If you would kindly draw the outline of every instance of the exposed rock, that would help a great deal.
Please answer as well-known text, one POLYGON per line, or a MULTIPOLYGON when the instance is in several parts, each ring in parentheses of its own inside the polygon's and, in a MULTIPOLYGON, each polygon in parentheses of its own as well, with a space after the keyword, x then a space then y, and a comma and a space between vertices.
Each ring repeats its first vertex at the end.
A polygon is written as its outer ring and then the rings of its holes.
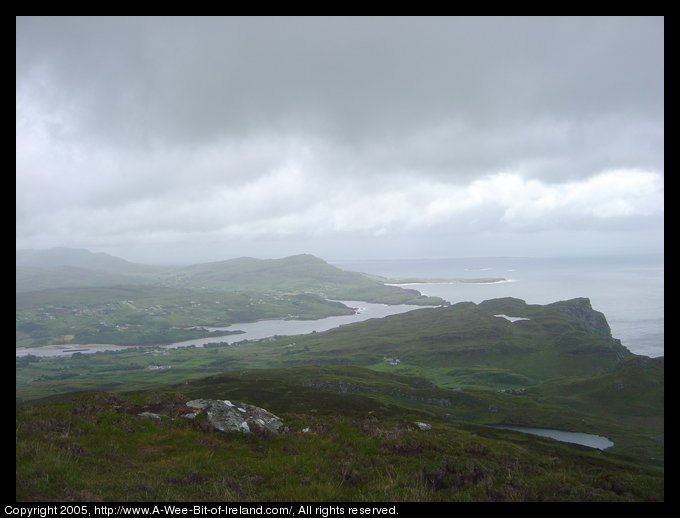
POLYGON ((144 417, 148 417, 154 419, 160 419, 164 417, 169 417, 159 414, 145 411, 138 414, 139 416, 144 417))
POLYGON ((549 305, 555 307, 567 314, 581 323, 585 330, 599 335, 610 340, 610 349, 614 351, 618 361, 633 355, 626 347, 621 344, 620 340, 613 338, 611 334, 611 329, 604 314, 593 309, 591 305, 591 301, 587 298, 577 298, 566 301, 562 301, 549 305))
POLYGON ((524 394, 526 390, 525 388, 518 388, 516 389, 510 388, 506 389, 499 389, 498 392, 501 393, 509 394, 518 395, 524 394))
POLYGON ((417 425, 419 429, 423 431, 427 431, 432 429, 432 426, 426 423, 418 422, 414 423, 417 425))
POLYGON ((282 420, 278 417, 264 409, 238 401, 202 399, 197 399, 185 403, 188 407, 205 411, 209 421, 215 429, 226 432, 235 431, 246 433, 251 433, 257 430, 277 433, 283 424, 282 420))
POLYGON ((603 313, 596 311, 592 308, 590 300, 582 297, 573 299, 566 301, 562 301, 552 304, 560 310, 579 321, 588 331, 593 332, 607 338, 611 338, 611 330, 603 313))

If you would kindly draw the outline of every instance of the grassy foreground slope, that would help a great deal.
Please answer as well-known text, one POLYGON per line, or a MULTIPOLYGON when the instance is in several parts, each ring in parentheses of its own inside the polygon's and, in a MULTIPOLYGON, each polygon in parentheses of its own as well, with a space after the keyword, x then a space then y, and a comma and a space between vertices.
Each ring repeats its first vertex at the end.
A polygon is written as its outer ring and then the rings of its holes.
POLYGON ((351 367, 318 369, 311 367, 289 370, 230 373, 157 390, 125 394, 87 393, 60 397, 52 402, 18 407, 16 493, 18 501, 327 501, 663 501, 663 469, 609 453, 536 437, 450 420, 432 400, 438 389, 420 378, 377 373, 351 367), (199 397, 230 399, 266 407, 284 420, 285 428, 280 435, 215 432, 202 416, 192 420, 180 417, 187 412, 186 401, 199 397), (165 416, 159 419, 139 416, 144 410, 165 416), (426 423, 431 429, 422 429, 417 423, 426 423))

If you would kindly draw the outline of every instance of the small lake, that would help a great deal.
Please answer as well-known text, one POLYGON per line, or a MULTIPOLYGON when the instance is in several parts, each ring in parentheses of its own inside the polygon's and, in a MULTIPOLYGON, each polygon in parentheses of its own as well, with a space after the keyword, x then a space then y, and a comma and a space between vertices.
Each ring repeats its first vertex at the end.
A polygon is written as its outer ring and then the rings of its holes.
POLYGON ((572 443, 602 450, 612 447, 615 444, 605 437, 596 435, 576 432, 570 432, 558 430, 506 425, 494 425, 492 428, 516 431, 551 438, 563 442, 572 443))
MULTIPOLYGON (((227 327, 203 327, 209 331, 243 331, 237 334, 209 337, 189 340, 154 346, 168 349, 192 346, 201 347, 208 343, 222 342, 229 344, 246 340, 258 340, 274 336, 288 336, 320 332, 345 325, 374 318, 380 318, 430 306, 406 305, 391 305, 345 300, 340 302, 351 308, 355 308, 355 313, 351 315, 334 316, 315 320, 267 320, 245 323, 237 323, 227 327)), ((16 356, 33 355, 43 357, 68 356, 77 352, 84 354, 102 351, 116 351, 125 350, 132 346, 121 346, 106 344, 70 344, 16 349, 16 356)))

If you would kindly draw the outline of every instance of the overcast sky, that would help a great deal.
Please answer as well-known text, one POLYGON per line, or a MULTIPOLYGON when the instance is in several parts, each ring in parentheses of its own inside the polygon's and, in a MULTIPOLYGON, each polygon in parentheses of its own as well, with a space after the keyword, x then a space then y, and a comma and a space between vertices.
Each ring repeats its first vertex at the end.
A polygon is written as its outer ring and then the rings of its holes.
POLYGON ((658 252, 663 250, 664 161, 664 18, 422 18, 256 17, 198 18, 18 17, 16 28, 16 248, 79 247, 149 263, 186 263, 250 256, 268 258, 309 252, 327 259, 502 256, 535 256, 658 252))

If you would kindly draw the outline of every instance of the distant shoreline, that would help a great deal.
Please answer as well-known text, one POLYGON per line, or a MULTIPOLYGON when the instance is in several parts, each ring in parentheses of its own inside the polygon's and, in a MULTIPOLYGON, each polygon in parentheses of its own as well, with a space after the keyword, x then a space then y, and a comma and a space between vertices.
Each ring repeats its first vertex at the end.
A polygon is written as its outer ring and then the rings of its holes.
POLYGON ((507 282, 515 282, 511 279, 493 277, 491 278, 427 278, 423 279, 419 278, 405 278, 387 279, 384 285, 395 286, 413 285, 426 284, 458 284, 462 283, 479 284, 491 284, 507 282))
MULTIPOLYGON (((179 342, 176 340, 169 340, 165 341, 160 341, 144 343, 132 344, 80 343, 60 344, 50 344, 35 346, 16 347, 16 357, 42 352, 71 354, 77 352, 105 351, 130 349, 138 347, 142 347, 151 349, 155 347, 160 347, 174 344, 179 342)), ((195 339, 216 338, 246 333, 242 330, 226 331, 207 331, 211 334, 195 339)))

